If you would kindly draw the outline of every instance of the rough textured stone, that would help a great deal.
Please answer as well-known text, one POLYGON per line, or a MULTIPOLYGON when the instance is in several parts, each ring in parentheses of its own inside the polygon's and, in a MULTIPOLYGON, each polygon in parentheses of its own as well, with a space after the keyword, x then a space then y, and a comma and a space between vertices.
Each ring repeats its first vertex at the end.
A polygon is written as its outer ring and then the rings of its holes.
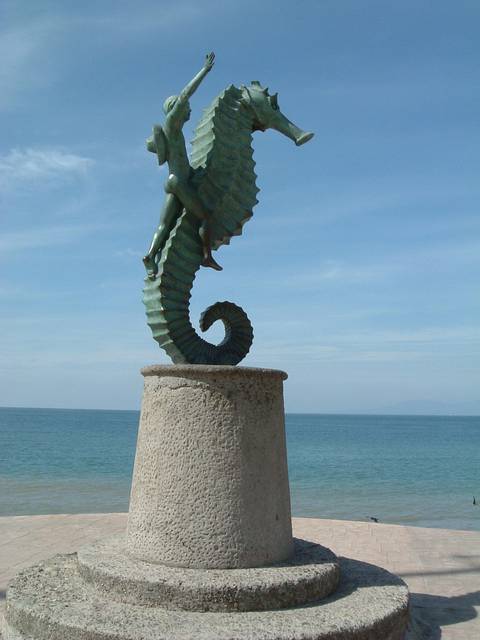
POLYGON ((293 548, 283 409, 283 384, 286 374, 280 371, 239 367, 196 365, 149 366, 143 370, 145 383, 127 529, 127 549, 130 555, 146 561, 193 568, 240 568, 268 565, 286 560, 293 554, 293 548))
POLYGON ((357 561, 341 559, 341 578, 338 590, 330 597, 310 606, 259 612, 234 612, 226 613, 174 611, 160 608, 135 606, 106 599, 85 583, 78 574, 76 555, 57 557, 21 572, 12 583, 7 596, 5 640, 261 640, 402 640, 406 628, 408 612, 408 591, 402 580, 378 567, 357 561))
POLYGON ((268 567, 237 569, 221 569, 207 570, 169 567, 147 563, 125 556, 124 538, 118 536, 81 548, 78 553, 79 572, 82 577, 108 598, 134 604, 194 611, 245 611, 275 609, 301 605, 324 598, 332 593, 338 585, 339 575, 339 566, 336 556, 328 549, 317 544, 302 540, 295 540, 295 554, 290 562, 268 567))

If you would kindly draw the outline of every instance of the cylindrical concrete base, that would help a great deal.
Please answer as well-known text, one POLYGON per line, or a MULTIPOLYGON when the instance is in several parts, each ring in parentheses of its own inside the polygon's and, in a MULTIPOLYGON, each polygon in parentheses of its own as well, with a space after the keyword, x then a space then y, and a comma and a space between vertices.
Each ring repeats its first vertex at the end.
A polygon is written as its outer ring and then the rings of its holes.
POLYGON ((131 495, 126 544, 127 553, 139 559, 174 566, 196 568, 242 568, 268 565, 288 559, 293 554, 289 489, 286 456, 283 399, 283 384, 286 374, 281 371, 240 367, 196 365, 150 366, 142 370, 145 384, 131 495))

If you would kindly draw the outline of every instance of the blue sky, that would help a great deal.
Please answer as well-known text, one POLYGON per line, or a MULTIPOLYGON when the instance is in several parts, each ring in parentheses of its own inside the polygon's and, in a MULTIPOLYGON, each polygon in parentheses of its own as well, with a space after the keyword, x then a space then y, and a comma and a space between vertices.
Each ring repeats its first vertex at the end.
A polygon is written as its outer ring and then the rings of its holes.
MULTIPOLYGON (((255 325, 255 341, 244 365, 286 369, 286 407, 288 411, 394 413, 480 413, 480 180, 480 46, 478 38, 480 6, 477 1, 256 1, 55 1, 2 0, 0 14, 0 406, 138 408, 141 395, 140 366, 168 360, 150 336, 141 300, 144 254, 158 220, 165 176, 143 144, 154 122, 162 121, 162 100, 181 89, 201 65, 206 51, 215 50, 216 65, 192 100, 192 118, 185 129, 189 140, 202 109, 226 86, 258 79, 278 93, 281 110, 303 129, 315 131, 315 139, 300 148, 274 131, 254 135, 260 201, 242 236, 215 254, 225 271, 201 270, 193 287, 192 318, 195 323, 205 306, 226 298, 244 307, 255 325)), ((222 332, 216 327, 208 333, 218 341, 222 332)))

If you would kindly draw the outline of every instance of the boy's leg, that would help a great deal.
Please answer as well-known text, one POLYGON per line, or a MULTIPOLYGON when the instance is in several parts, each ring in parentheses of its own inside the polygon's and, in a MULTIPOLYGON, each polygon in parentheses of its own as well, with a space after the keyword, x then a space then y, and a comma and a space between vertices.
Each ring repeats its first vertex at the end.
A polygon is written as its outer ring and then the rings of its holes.
POLYGON ((147 272, 150 277, 154 277, 158 270, 157 264, 155 259, 158 253, 163 247, 177 219, 183 208, 182 204, 176 196, 172 193, 167 193, 162 211, 158 228, 154 234, 148 253, 143 259, 147 272))
POLYGON ((170 174, 165 185, 165 191, 169 194, 174 194, 182 203, 185 208, 196 216, 199 220, 203 221, 208 214, 208 212, 205 206, 201 201, 195 189, 190 185, 188 181, 180 178, 174 174, 170 174))
POLYGON ((210 213, 202 202, 195 189, 185 180, 180 179, 172 173, 168 178, 165 189, 169 193, 174 193, 186 209, 195 215, 202 223, 200 230, 204 251, 204 257, 203 266, 211 267, 217 270, 222 270, 222 268, 213 258, 211 254, 210 229, 210 213))
POLYGON ((211 245, 210 232, 209 221, 205 220, 201 226, 199 232, 203 244, 203 248, 204 258, 202 262, 202 266, 209 267, 219 271, 224 270, 215 260, 212 255, 211 250, 211 245))

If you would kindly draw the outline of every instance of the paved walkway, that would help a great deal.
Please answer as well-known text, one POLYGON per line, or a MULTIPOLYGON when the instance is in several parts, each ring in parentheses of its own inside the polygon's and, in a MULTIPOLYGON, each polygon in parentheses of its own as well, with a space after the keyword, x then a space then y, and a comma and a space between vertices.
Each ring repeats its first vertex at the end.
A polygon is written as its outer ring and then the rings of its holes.
MULTIPOLYGON (((294 535, 319 542, 329 547, 338 554, 377 564, 401 576, 409 585, 412 595, 412 628, 408 638, 413 640, 480 640, 480 532, 441 530, 357 522, 295 518, 294 523, 294 535)), ((60 515, 0 517, 0 608, 4 602, 7 584, 11 577, 21 569, 58 553, 73 552, 84 544, 123 530, 126 522, 126 514, 98 514, 94 515, 60 515)))

